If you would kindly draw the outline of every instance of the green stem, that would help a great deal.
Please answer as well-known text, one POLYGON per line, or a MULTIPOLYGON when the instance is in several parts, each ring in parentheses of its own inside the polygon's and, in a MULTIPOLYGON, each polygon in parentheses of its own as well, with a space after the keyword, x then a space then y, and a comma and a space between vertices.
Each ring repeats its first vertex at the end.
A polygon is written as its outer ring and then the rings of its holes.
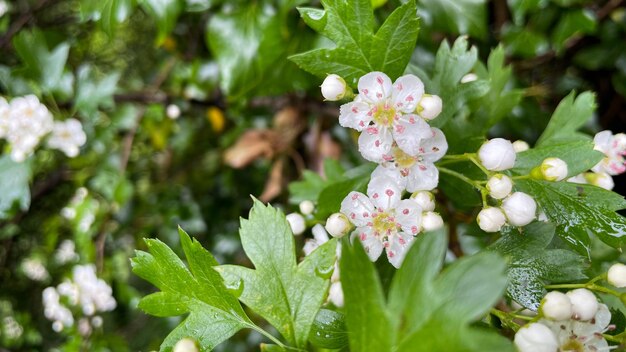
POLYGON ((528 179, 532 178, 530 174, 526 175, 513 176, 511 177, 513 180, 517 180, 528 179))
POLYGON ((476 182, 470 179, 464 175, 460 173, 450 169, 442 167, 438 167, 439 171, 445 173, 446 173, 459 179, 469 184, 475 188, 481 191, 485 188, 481 186, 476 182))
POLYGON ((488 177, 492 174, 476 159, 476 158, 475 154, 470 155, 469 153, 468 156, 469 160, 473 163, 488 177))
POLYGON ((597 285, 594 282, 602 278, 599 278, 595 278, 588 283, 578 284, 566 284, 546 285, 545 288, 548 289, 556 289, 585 288, 591 290, 605 293, 610 294, 619 298, 621 295, 620 293, 614 290, 607 288, 603 286, 597 285))
POLYGON ((275 344, 279 346, 284 349, 293 350, 298 350, 300 349, 295 349, 289 346, 287 346, 271 334, 260 327, 254 324, 248 324, 249 328, 250 328, 258 332, 269 339, 270 340, 275 344))
POLYGON ((497 308, 492 308, 489 313, 495 316, 506 326, 510 328, 515 331, 519 330, 520 327, 521 326, 512 320, 517 317, 516 316, 515 314, 511 315, 512 314, 496 309, 497 308))
POLYGON ((623 342, 622 339, 616 336, 611 335, 607 334, 603 334, 603 337, 607 340, 612 342, 621 343, 623 342))

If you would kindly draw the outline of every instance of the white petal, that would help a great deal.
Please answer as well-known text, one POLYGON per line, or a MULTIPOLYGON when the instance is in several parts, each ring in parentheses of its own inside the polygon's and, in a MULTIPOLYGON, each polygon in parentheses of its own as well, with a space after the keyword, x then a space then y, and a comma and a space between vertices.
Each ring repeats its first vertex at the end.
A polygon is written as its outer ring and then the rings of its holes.
POLYGON ((594 149, 598 150, 606 154, 609 151, 611 147, 611 143, 613 139, 613 135, 611 131, 610 130, 606 130, 598 133, 594 136, 594 140, 595 147, 594 149))
POLYGON ((399 268, 401 265, 414 239, 414 236, 403 232, 400 232, 391 239, 389 244, 386 248, 387 256, 389 261, 394 267, 399 268))
POLYGON ((355 226, 364 226, 371 221, 371 213, 375 210, 373 205, 369 198, 365 194, 358 192, 350 192, 344 199, 341 204, 341 212, 348 217, 355 226))
POLYGON ((407 178, 402 175, 399 168, 392 164, 386 166, 380 165, 373 171, 371 175, 371 179, 379 177, 388 177, 394 180, 398 185, 400 189, 405 189, 407 184, 407 178))
POLYGON ((361 131, 369 125, 372 119, 370 112, 370 106, 363 102, 354 101, 354 102, 343 104, 340 108, 339 122, 341 126, 345 127, 352 128, 358 131, 361 131))
POLYGON ((385 100, 390 97, 392 89, 392 83, 389 77, 384 73, 374 71, 363 76, 359 79, 358 86, 358 92, 364 101, 372 103, 377 103, 385 100))
POLYGON ((395 108, 405 113, 413 113, 416 109, 417 105, 421 99, 424 92, 424 85, 420 79, 414 75, 409 74, 401 77, 396 80, 393 86, 392 99, 395 108))
POLYGON ((595 324, 597 331, 602 331, 610 324, 611 318, 611 314, 608 308, 605 304, 599 304, 598 306, 598 310, 594 318, 595 320, 595 324))
POLYGON ((358 139, 359 151, 366 160, 379 163, 382 162, 389 157, 393 140, 392 134, 386 127, 370 126, 363 131, 358 139))
POLYGON ((433 136, 429 125, 421 118, 417 115, 405 115, 394 121, 393 130, 393 136, 399 148, 403 150, 406 153, 412 156, 416 156, 419 152, 420 144, 422 140, 433 136))
POLYGON ((437 187, 439 179, 439 171, 435 165, 431 163, 426 162, 424 163, 417 163, 411 168, 407 177, 407 185, 406 189, 410 192, 423 191, 428 191, 432 190, 437 187))
POLYGON ((361 242, 364 249, 368 256, 371 261, 376 261, 381 254, 383 249, 383 245, 379 238, 375 236, 371 227, 360 227, 356 229, 354 233, 361 242))
POLYGON ((399 203, 396 207, 395 217, 397 222, 401 227, 403 231, 407 233, 412 235, 416 235, 420 230, 422 218, 422 213, 423 209, 413 200, 409 199, 406 199, 399 202, 399 203))
POLYGON ((379 177, 375 178, 372 178, 368 185, 367 194, 372 202, 378 209, 387 210, 394 209, 399 202, 401 197, 401 190, 399 186, 392 178, 386 177, 379 177))
POLYGON ((437 128, 431 128, 432 136, 433 137, 422 140, 420 144, 420 151, 425 161, 431 162, 435 162, 442 158, 446 153, 448 149, 448 145, 445 136, 441 130, 437 128))

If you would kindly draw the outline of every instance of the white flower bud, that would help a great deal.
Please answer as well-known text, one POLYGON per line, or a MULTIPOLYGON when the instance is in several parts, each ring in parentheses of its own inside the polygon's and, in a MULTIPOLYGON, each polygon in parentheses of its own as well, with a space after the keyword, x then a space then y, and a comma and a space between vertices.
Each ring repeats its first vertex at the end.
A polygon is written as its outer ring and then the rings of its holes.
POLYGON ((478 152, 478 156, 482 165, 487 169, 493 171, 500 171, 509 169, 514 166, 516 158, 516 154, 511 142, 502 138, 494 138, 484 143, 480 148, 478 152))
POLYGON ((479 226, 483 231, 488 232, 498 232, 506 222, 505 216, 501 209, 496 207, 487 207, 482 209, 479 213, 477 217, 477 221, 479 226))
POLYGON ((568 173, 568 166, 566 162, 561 159, 552 157, 553 158, 546 158, 542 163, 540 167, 541 173, 544 179, 551 181, 560 181, 566 178, 568 173))
POLYGON ((510 224, 516 226, 525 226, 534 220, 536 216, 537 205, 534 199, 528 195, 522 192, 515 192, 503 200, 502 204, 502 208, 510 224))
POLYGON ((166 107, 166 116, 169 118, 174 120, 179 118, 181 113, 181 111, 178 105, 172 104, 171 104, 166 107))
POLYGON ((343 307, 344 303, 344 296, 341 284, 340 282, 333 282, 330 286, 328 296, 328 298, 335 306, 339 307, 343 307))
POLYGON ((572 304, 569 298, 566 294, 556 291, 552 291, 547 293, 542 300, 540 308, 541 311, 546 318, 557 321, 567 320, 571 318, 572 312, 572 304))
POLYGON ((434 196, 431 192, 425 191, 419 191, 412 194, 410 198, 412 199, 421 207, 422 211, 433 211, 435 208, 435 200, 434 196))
POLYGON ((309 215, 312 214, 315 208, 315 207, 314 203, 308 200, 305 200, 299 204, 299 209, 301 213, 305 215, 309 215))
POLYGON ((334 213, 327 219, 326 223, 325 228, 332 237, 340 238, 349 233, 352 228, 352 225, 348 218, 342 213, 334 213))
POLYGON ((606 173, 602 172, 595 173, 592 172, 584 174, 584 179, 591 184, 604 189, 608 190, 612 190, 614 187, 614 182, 612 176, 606 173))
POLYGON ((607 277, 608 275, 607 281, 612 285, 619 288, 626 287, 626 265, 618 263, 611 266, 608 272, 607 277))
POLYGON ((430 211, 422 213, 422 227, 424 231, 433 231, 438 229, 442 227, 444 223, 442 218, 438 213, 430 211))
POLYGON ((306 227, 305 220, 303 216, 301 214, 297 213, 291 213, 286 216, 286 219, 288 222, 294 235, 300 235, 305 231, 306 227))
POLYGON ((183 338, 176 343, 173 349, 173 352, 199 352, 199 349, 196 342, 190 338, 183 338))
POLYGON ((490 178, 486 185, 486 187, 489 192, 490 196, 495 199, 502 199, 509 195, 512 190, 513 184, 512 180, 508 176, 501 174, 496 174, 490 178))
POLYGON ((416 111, 423 119, 427 120, 431 120, 437 117, 441 113, 443 104, 442 103, 442 99, 436 95, 424 94, 418 105, 416 111))
POLYGON ((590 291, 583 288, 570 291, 566 294, 569 298, 572 304, 572 318, 579 320, 587 321, 592 319, 595 315, 598 310, 598 303, 596 298, 594 294, 590 291))
POLYGON ((335 74, 329 74, 322 83, 321 87, 321 91, 324 98, 328 101, 334 101, 341 100, 346 94, 347 86, 345 80, 341 77, 335 74))
POLYGON ((479 78, 478 77, 476 74, 472 73, 468 73, 461 78, 460 82, 463 84, 463 83, 467 83, 475 81, 479 78))
POLYGON ((530 147, 528 143, 522 140, 517 140, 512 143, 514 149, 516 153, 519 153, 528 150, 530 147))
POLYGON ((515 335, 514 342, 519 352, 557 352, 558 348, 558 344, 555 334, 546 326, 539 323, 530 323, 519 329, 515 335))

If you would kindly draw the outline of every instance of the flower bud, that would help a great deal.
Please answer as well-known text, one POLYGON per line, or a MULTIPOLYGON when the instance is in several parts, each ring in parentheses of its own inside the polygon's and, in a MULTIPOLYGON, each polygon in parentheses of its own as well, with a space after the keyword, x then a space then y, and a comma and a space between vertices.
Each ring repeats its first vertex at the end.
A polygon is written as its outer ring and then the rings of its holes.
POLYGON ((343 307, 344 305, 344 296, 341 284, 340 282, 333 282, 330 286, 328 295, 328 299, 337 307, 343 307))
POLYGON ((541 173, 544 179, 550 181, 560 181, 566 178, 568 173, 568 166, 566 162, 561 159, 552 157, 553 158, 546 158, 542 163, 540 167, 541 173))
POLYGON ((522 140, 517 140, 512 143, 514 149, 516 153, 519 153, 528 150, 530 147, 528 143, 522 140))
POLYGON ((536 216, 537 205, 534 199, 528 195, 522 192, 515 192, 503 200, 502 204, 502 208, 510 224, 516 226, 525 226, 534 220, 536 216))
POLYGON ((591 184, 604 189, 608 190, 612 190, 614 187, 614 182, 612 177, 608 174, 601 172, 595 173, 591 172, 589 173, 585 173, 584 176, 585 180, 591 184))
POLYGON ((176 343, 173 349, 173 352, 199 352, 199 349, 196 342, 190 338, 183 338, 176 343))
POLYGON ((331 236, 338 238, 342 237, 351 231, 352 225, 348 218, 344 214, 340 213, 335 213, 328 217, 326 223, 325 228, 331 236))
POLYGON ((314 203, 309 200, 305 200, 299 204, 299 208, 300 212, 304 215, 308 215, 312 214, 315 208, 315 207, 314 203))
POLYGON ((509 195, 512 191, 513 183, 511 179, 507 176, 502 174, 496 174, 490 178, 486 185, 488 191, 490 196, 495 199, 502 199, 509 195))
POLYGON ((571 318, 572 312, 572 304, 569 298, 566 294, 557 291, 553 291, 546 294, 542 300, 540 308, 541 311, 546 318, 557 321, 567 320, 571 318))
POLYGON ((477 217, 477 221, 479 226, 483 231, 488 232, 498 232, 506 222, 505 216, 501 209, 496 207, 487 207, 482 209, 479 213, 477 217))
POLYGON ((511 142, 505 139, 499 138, 494 138, 484 143, 480 148, 478 152, 478 156, 482 165, 487 169, 493 171, 500 171, 509 169, 514 166, 516 158, 516 154, 511 142))
POLYGON ((442 109, 442 101, 440 97, 436 95, 424 94, 422 98, 419 103, 416 111, 423 119, 427 120, 431 120, 437 117, 441 113, 442 109))
POLYGON ((590 291, 583 288, 570 291, 566 294, 569 298, 572 304, 572 317, 577 320, 581 320, 586 321, 591 320, 595 315, 598 310, 598 303, 596 298, 594 294, 590 291))
POLYGON ((442 227, 444 223, 442 218, 438 213, 430 211, 426 212, 424 212, 422 216, 422 227, 424 231, 433 231, 438 229, 442 227))
POLYGON ((475 81, 479 78, 478 77, 476 74, 472 73, 468 73, 461 78, 460 82, 463 84, 463 83, 467 83, 475 81))
POLYGON ((169 118, 174 120, 179 118, 181 113, 180 107, 174 104, 171 104, 166 107, 166 116, 169 118))
POLYGON ((433 211, 435 208, 435 200, 434 196, 431 192, 425 191, 419 191, 412 194, 410 198, 412 199, 421 207, 422 211, 433 211))
POLYGON ((612 265, 608 271, 607 277, 607 281, 612 285, 619 288, 626 287, 626 265, 619 263, 612 265))
POLYGON ((530 323, 519 329, 515 335, 514 342, 515 345, 520 352, 557 352, 558 348, 558 343, 555 335, 548 327, 540 323, 530 323))
POLYGON ((300 235, 305 231, 306 227, 305 220, 303 216, 301 214, 297 213, 291 213, 286 216, 286 220, 287 220, 294 235, 300 235))
POLYGON ((321 91, 324 98, 328 101, 337 101, 342 99, 346 95, 347 87, 345 80, 341 77, 335 74, 329 74, 322 83, 321 87, 321 91))

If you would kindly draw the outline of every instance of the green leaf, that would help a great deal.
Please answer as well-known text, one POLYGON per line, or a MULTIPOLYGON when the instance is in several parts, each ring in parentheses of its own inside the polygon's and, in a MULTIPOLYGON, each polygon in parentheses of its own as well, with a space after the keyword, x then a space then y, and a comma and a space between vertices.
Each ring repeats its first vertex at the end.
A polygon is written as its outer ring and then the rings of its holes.
POLYGON ((512 172, 519 175, 526 175, 530 173, 533 168, 539 166, 547 157, 556 157, 565 161, 568 166, 568 178, 577 175, 590 169, 603 159, 604 154, 593 149, 594 145, 592 141, 579 141, 572 142, 553 144, 528 150, 517 154, 515 166, 512 172))
POLYGON ((316 201, 323 189, 331 185, 331 184, 347 179, 343 175, 345 171, 338 161, 329 158, 324 160, 324 172, 325 178, 314 172, 309 170, 305 170, 302 176, 303 180, 289 183, 290 203, 294 204, 298 204, 303 201, 307 200, 312 201, 316 201))
POLYGON ((106 32, 109 36, 113 35, 118 24, 124 22, 129 16, 135 6, 135 2, 132 0, 103 0, 99 1, 87 0, 81 0, 80 5, 80 12, 83 21, 90 19, 97 21, 104 32, 106 32))
POLYGON ((345 325, 345 317, 342 313, 326 309, 320 309, 315 319, 309 336, 309 340, 314 346, 329 349, 341 349, 348 345, 348 336, 347 329, 345 325))
POLYGON ((139 303, 139 308, 149 314, 160 316, 172 316, 190 313, 184 321, 166 337, 161 346, 161 351, 171 351, 176 342, 185 337, 191 337, 198 341, 204 352, 210 350, 242 328, 254 326, 244 312, 237 299, 228 292, 220 276, 213 268, 218 264, 210 253, 203 248, 196 240, 192 240, 183 230, 179 229, 180 239, 189 267, 164 243, 156 239, 145 239, 149 252, 137 251, 131 262, 134 273, 155 285, 161 291, 144 297, 139 303))
POLYGON ((114 106, 113 95, 117 87, 117 83, 120 77, 120 73, 115 73, 107 75, 100 80, 97 80, 95 75, 91 66, 82 66, 78 69, 77 78, 77 84, 75 105, 77 109, 87 116, 91 115, 97 111, 98 107, 110 107, 114 106))
POLYGON ((524 58, 530 58, 541 55, 549 51, 549 43, 546 37, 543 33, 535 31, 532 28, 515 26, 512 26, 504 29, 502 41, 506 44, 506 49, 508 54, 518 56, 524 58))
POLYGON ((157 43, 162 43, 170 32, 171 33, 175 26, 177 20, 183 9, 183 5, 182 0, 140 0, 140 3, 152 17, 156 20, 158 32, 157 39, 157 43))
POLYGON ((429 19, 429 25, 436 29, 455 34, 468 34, 474 37, 481 38, 485 38, 487 31, 487 7, 486 0, 422 0, 418 1, 420 17, 429 19))
POLYGON ((535 222, 523 228, 522 232, 510 227, 502 233, 502 237, 487 249, 497 252, 508 258, 508 267, 507 271, 509 282, 506 293, 509 297, 528 309, 537 310, 541 300, 545 293, 544 285, 553 283, 568 282, 585 279, 584 268, 584 257, 565 249, 548 249, 555 233, 555 225, 543 222, 535 222))
POLYGON ((334 267, 336 246, 335 239, 324 243, 298 265, 296 261, 295 246, 292 232, 282 212, 255 200, 248 220, 242 218, 240 233, 243 248, 256 269, 250 269, 232 265, 221 266, 219 269, 229 286, 244 286, 239 299, 245 304, 275 327, 289 343, 301 348, 306 345, 310 330, 317 313, 324 299, 329 286, 329 279, 334 267))
POLYGON ((597 25, 597 21, 594 14, 591 10, 583 9, 576 9, 578 10, 567 11, 561 16, 557 25, 552 34, 552 42, 555 50, 559 53, 563 51, 568 41, 574 37, 584 34, 591 34, 595 32, 597 25))
POLYGON ((533 196, 550 221, 556 225, 556 234, 567 242, 581 254, 588 255, 590 242, 589 233, 593 233, 602 241, 612 247, 619 248, 623 245, 626 239, 626 219, 615 212, 615 208, 624 206, 623 202, 617 202, 614 196, 609 196, 610 192, 594 186, 577 184, 565 182, 551 182, 527 179, 516 181, 516 188, 533 196), (611 200, 604 203, 603 196, 611 200))
POLYGON ((574 91, 560 102, 552 116, 546 128, 537 141, 536 146, 542 146, 566 142, 585 140, 590 140, 589 136, 575 132, 591 118, 596 107, 595 98, 594 94, 590 92, 584 92, 576 97, 574 91))
POLYGON ((304 21, 312 28, 321 34, 331 39, 337 46, 333 48, 321 48, 288 57, 304 70, 321 77, 331 73, 340 74, 352 87, 356 86, 357 80, 368 72, 381 71, 387 74, 392 80, 402 75, 409 61, 414 48, 419 29, 419 21, 416 14, 417 9, 414 0, 409 1, 399 7, 389 16, 374 35, 374 18, 372 6, 370 0, 325 0, 321 2, 325 10, 314 10, 309 8, 299 9, 304 21))
POLYGON ((323 189, 320 193, 318 199, 318 205, 316 213, 316 218, 321 219, 325 219, 332 214, 340 210, 341 203, 348 194, 353 191, 364 191, 369 181, 369 175, 365 176, 359 177, 336 183, 333 184, 323 189))
POLYGON ((29 208, 31 199, 29 184, 31 177, 31 170, 28 162, 18 163, 13 161, 7 154, 0 158, 0 178, 3 182, 0 182, 0 219, 5 219, 13 214, 14 205, 17 205, 22 212, 29 208))

